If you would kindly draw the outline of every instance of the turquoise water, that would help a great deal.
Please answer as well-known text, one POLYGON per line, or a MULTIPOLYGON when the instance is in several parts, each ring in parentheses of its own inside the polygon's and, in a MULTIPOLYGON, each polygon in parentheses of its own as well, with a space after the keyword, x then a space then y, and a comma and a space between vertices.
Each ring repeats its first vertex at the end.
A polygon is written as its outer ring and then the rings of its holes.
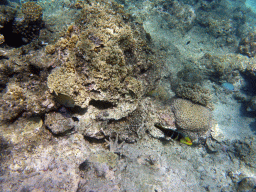
POLYGON ((246 1, 245 5, 249 8, 255 13, 256 13, 256 2, 253 0, 246 0, 246 1))

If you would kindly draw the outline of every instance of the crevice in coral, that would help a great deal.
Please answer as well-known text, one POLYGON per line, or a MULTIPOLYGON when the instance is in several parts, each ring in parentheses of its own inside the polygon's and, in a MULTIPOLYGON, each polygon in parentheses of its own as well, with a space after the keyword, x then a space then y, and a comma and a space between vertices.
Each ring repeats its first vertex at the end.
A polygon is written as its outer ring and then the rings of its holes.
POLYGON ((89 105, 91 105, 97 108, 102 110, 103 109, 107 109, 112 108, 117 106, 112 103, 107 101, 93 100, 91 100, 89 103, 89 105))

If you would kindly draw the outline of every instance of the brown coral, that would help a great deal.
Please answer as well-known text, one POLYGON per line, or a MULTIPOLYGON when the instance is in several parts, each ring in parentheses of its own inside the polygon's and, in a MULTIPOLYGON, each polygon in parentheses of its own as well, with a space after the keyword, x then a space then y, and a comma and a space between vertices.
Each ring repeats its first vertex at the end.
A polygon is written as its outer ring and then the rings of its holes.
POLYGON ((5 39, 3 35, 1 33, 0 36, 0 44, 3 44, 5 41, 5 39))
POLYGON ((42 15, 42 7, 37 4, 34 2, 27 2, 23 4, 22 5, 22 12, 24 15, 26 20, 27 19, 31 21, 36 21, 40 19, 41 19, 42 15))
POLYGON ((256 32, 254 33, 249 33, 248 36, 247 36, 241 40, 239 44, 239 48, 238 48, 240 53, 244 55, 247 55, 249 57, 254 57, 256 54, 256 32))
POLYGON ((123 19, 123 10, 117 4, 99 3, 89 5, 85 4, 76 22, 76 24, 69 28, 65 35, 56 43, 52 49, 47 48, 47 52, 54 55, 63 62, 60 67, 52 71, 51 75, 49 75, 47 84, 53 93, 65 95, 73 99, 76 105, 82 107, 86 107, 91 103, 96 106, 102 103, 109 103, 110 108, 121 109, 124 105, 126 110, 122 110, 122 113, 135 108, 127 105, 136 105, 137 102, 156 81, 159 71, 155 67, 156 60, 154 54, 147 54, 152 51, 147 42, 146 34, 140 25, 136 25, 123 19))
POLYGON ((18 9, 16 16, 12 23, 12 31, 9 32, 12 34, 7 34, 11 37, 17 37, 18 37, 18 41, 12 42, 11 38, 10 39, 7 44, 9 43, 10 44, 16 46, 21 46, 22 44, 26 44, 28 43, 39 36, 40 29, 41 29, 43 25, 42 16, 42 10, 41 6, 40 6, 34 2, 27 2, 23 4, 22 5, 21 9, 18 9))
POLYGON ((188 100, 182 99, 175 99, 172 105, 172 109, 174 113, 177 126, 181 129, 186 131, 197 132, 204 132, 210 129, 212 117, 212 115, 211 111, 207 108, 197 104, 195 104, 188 100))
POLYGON ((52 99, 52 96, 46 91, 41 90, 36 92, 33 90, 29 88, 29 84, 23 83, 25 84, 14 83, 10 83, 12 84, 8 84, 5 94, 4 92, 0 101, 0 121, 5 121, 12 120, 22 115, 26 116, 30 116, 34 114, 40 114, 50 110, 54 108, 54 103, 52 99))
POLYGON ((192 102, 200 104, 204 106, 211 107, 211 94, 209 90, 197 84, 194 84, 186 82, 186 83, 179 84, 175 92, 177 96, 186 99, 191 100, 192 102))

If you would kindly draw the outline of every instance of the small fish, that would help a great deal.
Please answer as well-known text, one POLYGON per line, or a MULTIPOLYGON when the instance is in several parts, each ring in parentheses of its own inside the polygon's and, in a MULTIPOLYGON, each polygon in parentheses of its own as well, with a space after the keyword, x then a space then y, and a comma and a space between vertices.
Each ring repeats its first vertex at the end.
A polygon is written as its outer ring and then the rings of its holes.
POLYGON ((193 144, 190 138, 179 132, 174 130, 168 129, 164 127, 159 123, 155 123, 154 126, 159 129, 167 136, 173 139, 174 140, 176 140, 180 142, 188 145, 192 145, 193 144))

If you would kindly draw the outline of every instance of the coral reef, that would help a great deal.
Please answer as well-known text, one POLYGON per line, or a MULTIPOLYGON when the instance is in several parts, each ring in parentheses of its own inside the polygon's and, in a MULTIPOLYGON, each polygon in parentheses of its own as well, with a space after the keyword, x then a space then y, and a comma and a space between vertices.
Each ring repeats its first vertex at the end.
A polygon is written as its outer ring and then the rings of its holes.
POLYGON ((21 115, 30 116, 34 114, 41 114, 51 110, 51 109, 55 108, 55 106, 54 102, 50 93, 43 89, 40 91, 33 92, 33 89, 29 89, 30 85, 26 83, 26 84, 19 85, 18 83, 9 83, 7 87, 5 92, 2 94, 2 98, 0 101, 0 121, 13 120, 19 116, 21 115))
POLYGON ((241 6, 234 8, 236 7, 229 6, 226 1, 207 1, 203 0, 198 3, 199 8, 196 10, 197 18, 197 23, 207 31, 211 35, 216 38, 216 43, 220 46, 227 46, 231 49, 235 49, 238 44, 240 36, 237 32, 238 30, 242 30, 243 26, 246 22, 246 13, 249 11, 244 8, 241 1, 241 6))
POLYGON ((6 44, 10 45, 11 46, 18 47, 28 43, 39 36, 40 29, 42 28, 44 24, 42 20, 42 8, 35 2, 27 2, 22 4, 22 6, 18 6, 17 4, 13 3, 9 5, 1 5, 0 8, 0 33, 4 36, 6 44))
POLYGON ((22 6, 21 10, 24 15, 25 19, 28 20, 33 21, 31 22, 35 21, 43 19, 42 18, 42 7, 38 5, 34 2, 25 2, 27 3, 23 3, 22 6))
POLYGON ((235 33, 235 28, 233 24, 233 21, 229 19, 228 18, 224 19, 221 17, 219 17, 219 18, 215 16, 216 17, 211 16, 211 14, 207 13, 202 13, 204 14, 200 15, 199 23, 207 28, 207 31, 211 34, 216 37, 225 36, 229 36, 235 33))
POLYGON ((1 33, 0 35, 0 44, 3 44, 5 41, 4 37, 1 33))
POLYGON ((42 114, 53 109, 56 109, 56 105, 53 97, 50 93, 46 85, 46 81, 48 73, 47 68, 47 57, 39 51, 38 52, 30 51, 30 55, 23 55, 25 47, 21 49, 13 49, 2 51, 2 56, 0 60, 0 75, 1 79, 0 83, 1 95, 1 103, 0 108, 1 120, 15 120, 18 116, 22 115, 29 116, 35 114, 42 114))
POLYGON ((9 23, 14 19, 16 12, 17 9, 13 7, 9 6, 0 5, 0 30, 1 30, 9 23))
POLYGON ((180 128, 179 129, 191 132, 204 132, 208 131, 211 127, 212 115, 211 111, 207 108, 197 104, 195 104, 188 100, 182 99, 175 99, 173 102, 172 107, 173 113, 174 111, 176 125, 180 128))
POLYGON ((240 41, 238 49, 240 54, 247 55, 249 57, 254 57, 256 54, 256 32, 252 33, 250 33, 240 41))
MULTIPOLYGON (((155 68, 156 63, 154 54, 147 54, 153 51, 147 44, 146 35, 141 26, 130 23, 125 17, 130 18, 123 13, 122 9, 119 5, 114 3, 104 5, 99 3, 97 4, 86 4, 77 18, 76 24, 69 27, 66 33, 54 46, 50 45, 46 47, 46 52, 60 59, 62 64, 51 72, 48 78, 47 84, 50 90, 57 95, 62 94, 71 98, 78 107, 86 108, 92 102, 99 106, 103 103, 109 103, 107 108, 114 108, 118 109, 120 104, 126 105, 126 110, 131 109, 130 105, 135 105, 142 96, 146 93, 148 89, 154 85, 160 72, 155 68)), ((123 108, 117 113, 125 112, 123 108)))
POLYGON ((12 33, 18 37, 19 37, 22 42, 20 43, 26 44, 30 42, 34 39, 39 36, 40 29, 43 27, 42 14, 42 9, 37 3, 33 2, 27 2, 23 4, 20 10, 19 8, 13 24, 13 29, 12 33))
POLYGON ((167 26, 171 29, 175 28, 179 30, 183 33, 184 33, 192 28, 195 22, 196 16, 196 15, 195 11, 193 7, 187 4, 183 4, 182 2, 174 0, 175 1, 170 0, 164 1, 161 0, 159 1, 154 2, 159 9, 157 12, 160 14, 167 23, 167 26))
POLYGON ((190 100, 195 103, 200 104, 207 107, 211 108, 212 103, 212 96, 210 90, 207 89, 197 84, 194 84, 186 82, 187 83, 180 83, 175 90, 176 95, 181 98, 190 100))
MULTIPOLYGON (((239 91, 246 79, 255 80, 256 74, 255 57, 249 57, 238 54, 228 54, 238 48, 228 49, 215 42, 234 37, 237 23, 220 14, 220 7, 228 1, 192 0, 123 1, 124 6, 131 5, 130 9, 145 10, 150 18, 148 23, 139 23, 135 12, 131 15, 125 13, 122 5, 106 0, 67 0, 27 2, 30 0, 20 0, 23 6, 14 8, 6 7, 0 13, 0 31, 5 41, 0 46, 0 168, 1 178, 0 187, 2 191, 90 191, 239 191, 255 189, 256 157, 255 139, 248 137, 247 129, 254 131, 253 123, 248 126, 246 118, 232 112, 238 104, 229 98, 235 91, 245 95, 244 103, 248 101, 248 95, 239 91), (163 133, 158 133, 154 125, 157 121, 169 129, 184 134, 192 139, 194 146, 188 146, 165 137, 163 133), (218 87, 224 86, 224 82, 233 83, 232 94, 228 95, 218 87), (211 92, 202 86, 209 87, 213 94, 217 109, 211 112, 211 92), (246 141, 238 134, 239 140, 232 141, 234 134, 243 132, 246 137, 246 141), (194 26, 197 21, 196 16, 206 21, 206 25, 194 26), (210 12, 209 18, 201 18, 199 11, 210 12), (217 101, 222 96, 230 111, 217 101), (9 44, 13 37, 21 41, 17 44, 9 44), (212 118, 213 112, 216 118, 221 117, 217 125, 212 118), (234 122, 238 124, 239 131, 235 132, 234 122), (171 89, 181 98, 172 98, 174 94, 171 89), (153 42, 159 42, 159 49, 156 48, 153 42), (210 36, 204 32, 213 30, 210 36), (162 57, 166 66, 162 69, 162 57), (205 141, 199 146, 201 137, 205 141), (143 26, 144 25, 149 33, 144 32, 143 26), (212 138, 207 135, 212 130, 212 138), (12 22, 6 19, 8 14, 12 22), (42 10, 44 15, 42 22, 42 10)), ((250 110, 255 110, 256 97, 251 94, 250 110)), ((243 16, 239 7, 236 11, 240 20, 243 16)), ((249 86, 242 90, 248 92, 249 86)))
POLYGON ((50 129, 53 134, 58 135, 63 135, 69 132, 73 129, 75 124, 72 118, 68 118, 65 116, 59 113, 51 112, 53 113, 50 113, 46 114, 45 121, 46 122, 44 122, 48 129, 50 129))
POLYGON ((214 81, 220 81, 225 80, 228 82, 233 83, 235 80, 237 75, 240 75, 235 71, 240 72, 245 72, 246 69, 250 62, 249 59, 245 56, 243 56, 235 54, 229 54, 221 56, 213 55, 209 54, 205 54, 198 62, 199 66, 204 68, 205 73, 208 74, 209 78, 214 81))

